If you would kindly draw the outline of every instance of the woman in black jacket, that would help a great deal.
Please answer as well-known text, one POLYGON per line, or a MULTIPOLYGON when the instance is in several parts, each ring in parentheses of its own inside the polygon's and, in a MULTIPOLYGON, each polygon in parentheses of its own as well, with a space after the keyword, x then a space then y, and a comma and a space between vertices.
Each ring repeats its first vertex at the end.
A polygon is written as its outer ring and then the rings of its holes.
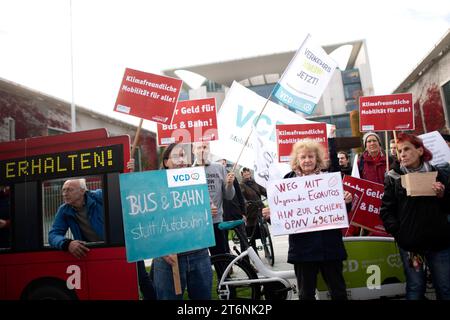
POLYGON ((400 166, 389 171, 385 179, 385 188, 380 215, 387 232, 393 235, 399 246, 406 277, 406 298, 412 300, 423 299, 426 288, 426 274, 423 264, 424 260, 429 265, 434 285, 438 299, 450 299, 450 230, 445 206, 449 199, 449 186, 442 173, 438 169, 437 181, 431 186, 437 196, 407 196, 407 192, 401 182, 401 176, 412 172, 429 172, 437 170, 429 162, 432 158, 432 154, 424 145, 421 139, 413 135, 407 134, 399 134, 397 142, 397 147, 399 154, 400 166))
MULTIPOLYGON (((299 289, 299 300, 314 300, 317 282, 317 274, 320 271, 329 289, 332 300, 347 300, 345 281, 343 275, 343 262, 347 257, 342 238, 342 233, 340 229, 333 229, 327 230, 293 234, 289 234, 289 241, 288 262, 294 265, 295 272, 299 289)), ((283 178, 290 178, 316 174, 320 174, 326 167, 324 156, 324 150, 320 143, 307 139, 294 144, 291 155, 291 165, 292 171, 283 178)), ((352 197, 350 193, 344 192, 346 203, 351 203, 352 197)), ((269 208, 263 210, 264 215, 270 214, 269 208)))

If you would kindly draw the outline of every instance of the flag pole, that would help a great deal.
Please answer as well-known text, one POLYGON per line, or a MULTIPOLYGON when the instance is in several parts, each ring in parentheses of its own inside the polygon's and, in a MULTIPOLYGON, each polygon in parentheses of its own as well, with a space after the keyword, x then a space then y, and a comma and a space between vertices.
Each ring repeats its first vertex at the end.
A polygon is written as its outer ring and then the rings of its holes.
POLYGON ((130 155, 130 159, 134 158, 135 150, 136 150, 136 146, 138 142, 141 129, 143 122, 143 118, 141 118, 135 136, 134 141, 132 146, 130 155))
POLYGON ((385 149, 386 155, 385 153, 386 163, 386 172, 390 171, 389 170, 389 158, 388 147, 389 149, 388 142, 388 132, 386 129, 385 134, 385 149))
POLYGON ((253 131, 254 127, 256 127, 257 124, 270 99, 271 95, 272 97, 272 92, 267 99, 261 111, 257 117, 256 120, 255 124, 252 126, 251 127, 250 133, 249 133, 243 146, 244 147, 242 147, 237 159, 234 164, 232 168, 232 172, 234 172, 236 167, 245 148, 253 131))

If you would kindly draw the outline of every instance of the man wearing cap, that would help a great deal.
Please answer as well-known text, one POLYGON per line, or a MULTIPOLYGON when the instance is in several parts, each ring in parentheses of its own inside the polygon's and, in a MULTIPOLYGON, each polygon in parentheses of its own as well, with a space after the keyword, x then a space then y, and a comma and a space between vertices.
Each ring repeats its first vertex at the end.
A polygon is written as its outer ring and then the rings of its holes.
MULTIPOLYGON (((381 140, 377 133, 373 132, 367 132, 363 137, 363 143, 365 150, 358 162, 358 167, 361 178, 377 183, 384 184, 384 177, 386 170, 386 156, 383 152, 381 148, 381 140)), ((389 164, 392 164, 392 159, 393 158, 389 157, 389 164)))

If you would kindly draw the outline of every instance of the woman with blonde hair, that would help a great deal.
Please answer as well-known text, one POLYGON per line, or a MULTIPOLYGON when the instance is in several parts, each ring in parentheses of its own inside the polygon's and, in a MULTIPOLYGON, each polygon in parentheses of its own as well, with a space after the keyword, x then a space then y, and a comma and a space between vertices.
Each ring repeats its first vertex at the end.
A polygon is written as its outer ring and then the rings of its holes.
MULTIPOLYGON (((317 283, 317 275, 319 271, 327 285, 332 299, 335 300, 347 300, 345 281, 343 275, 343 262, 347 257, 342 238, 342 232, 338 229, 291 234, 289 236, 288 262, 294 265, 299 291, 299 300, 314 300, 317 283)), ((292 171, 283 178, 291 178, 312 175, 319 175, 326 169, 325 152, 322 146, 313 140, 305 139, 294 144, 292 150, 290 163, 292 171)), ((352 197, 350 193, 345 192, 344 197, 346 204, 351 203, 352 197)), ((266 207, 264 214, 270 214, 270 210, 266 207)))

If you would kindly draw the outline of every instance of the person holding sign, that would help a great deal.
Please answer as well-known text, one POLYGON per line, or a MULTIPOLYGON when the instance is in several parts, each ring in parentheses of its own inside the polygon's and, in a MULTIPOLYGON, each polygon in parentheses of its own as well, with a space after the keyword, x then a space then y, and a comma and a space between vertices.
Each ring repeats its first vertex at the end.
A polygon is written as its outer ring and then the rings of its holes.
MULTIPOLYGON (((386 156, 383 152, 381 148, 381 140, 378 134, 374 132, 367 132, 363 137, 363 143, 365 150, 358 160, 358 166, 359 172, 361 179, 363 179, 378 183, 383 184, 386 170, 386 156)), ((389 157, 389 163, 392 164, 392 158, 389 157)))
MULTIPOLYGON (((213 278, 209 253, 207 248, 195 250, 153 259, 154 283, 158 300, 182 300, 184 291, 187 288, 189 299, 194 300, 207 300, 211 299, 212 284, 213 278), (178 260, 179 271, 181 286, 181 294, 176 295, 173 280, 173 274, 172 267, 176 262, 178 260)), ((188 165, 185 152, 181 145, 175 143, 168 146, 163 153, 161 167, 163 169, 171 169, 187 167, 188 165)), ((217 208, 212 208, 212 215, 217 215, 217 208)))
POLYGON ((406 277, 406 299, 411 300, 425 299, 426 286, 426 273, 423 263, 426 262, 429 266, 438 299, 450 300, 450 226, 447 216, 447 211, 449 196, 449 186, 441 171, 432 166, 429 162, 432 158, 432 154, 424 145, 422 140, 416 136, 402 133, 397 138, 397 148, 399 155, 400 167, 390 170, 385 180, 385 190, 382 200, 380 215, 386 230, 393 235, 398 244, 406 277), (437 181, 426 187, 436 196, 420 196, 408 195, 408 190, 402 185, 402 177, 415 172, 424 174, 437 171, 437 181))
POLYGON ((211 202, 217 209, 217 214, 213 216, 213 222, 216 246, 209 248, 211 256, 228 252, 228 240, 226 237, 225 232, 218 228, 219 223, 223 221, 223 199, 232 200, 235 195, 235 190, 233 184, 235 177, 234 173, 232 172, 227 173, 227 170, 221 165, 217 163, 212 163, 209 161, 210 149, 209 142, 196 142, 192 144, 193 148, 193 153, 195 157, 194 166, 205 166, 206 178, 211 202))
MULTIPOLYGON (((329 289, 332 300, 347 300, 346 284, 343 275, 343 261, 348 257, 343 243, 341 230, 337 229, 330 230, 326 230, 293 234, 289 235, 288 263, 293 263, 298 285, 300 300, 315 300, 315 296, 317 283, 317 274, 320 271, 329 289)), ((323 147, 318 143, 309 139, 305 139, 294 144, 291 155, 291 165, 292 171, 285 176, 284 179, 312 175, 319 175, 326 167, 323 147)), ((344 198, 346 205, 351 204, 352 198, 350 192, 344 192, 344 198)), ((263 215, 270 214, 270 208, 263 208, 263 215)))
POLYGON ((255 181, 252 176, 251 170, 247 167, 243 167, 240 172, 242 179, 240 186, 244 197, 247 202, 247 211, 246 228, 247 234, 251 236, 251 244, 257 253, 256 246, 256 239, 260 238, 260 234, 257 217, 262 214, 262 210, 265 206, 261 198, 262 197, 267 198, 267 193, 266 189, 255 181))

